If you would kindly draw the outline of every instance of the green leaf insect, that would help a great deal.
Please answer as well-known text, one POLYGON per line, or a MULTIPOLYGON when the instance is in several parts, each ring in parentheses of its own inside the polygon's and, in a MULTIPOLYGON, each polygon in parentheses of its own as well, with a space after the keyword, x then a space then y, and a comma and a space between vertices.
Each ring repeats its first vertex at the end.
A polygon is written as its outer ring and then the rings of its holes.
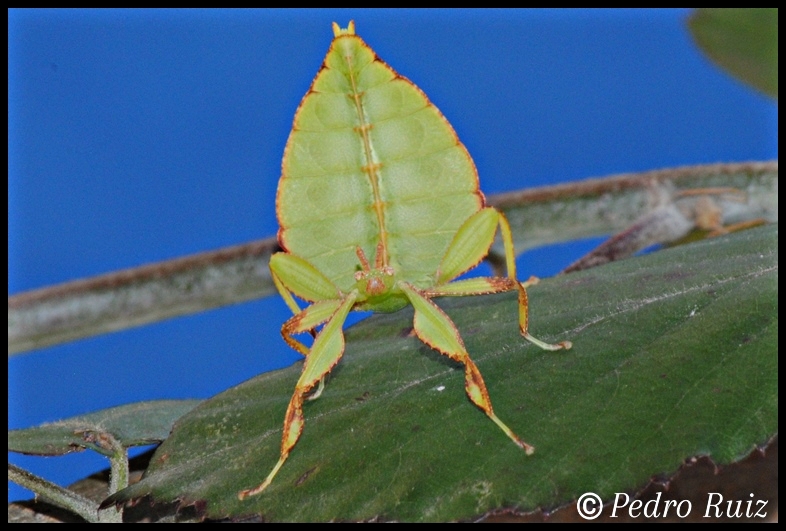
POLYGON ((281 326, 284 341, 307 358, 285 415, 280 460, 259 486, 238 492, 240 500, 260 493, 271 483, 297 442, 304 427, 303 403, 308 393, 319 384, 311 400, 322 392, 325 377, 339 361, 346 347, 342 327, 350 310, 394 312, 410 304, 414 307, 414 332, 422 342, 464 366, 466 394, 528 455, 535 449, 521 439, 495 415, 481 374, 467 352, 455 325, 431 298, 518 291, 520 333, 528 340, 546 351, 571 348, 569 341, 549 345, 528 334, 528 306, 526 288, 538 280, 534 278, 522 283, 516 279, 515 256, 510 226, 503 214, 485 204, 474 162, 446 119, 422 91, 379 59, 371 48, 355 34, 353 21, 344 29, 333 23, 334 39, 318 73, 298 109, 285 150, 276 201, 281 252, 271 257, 270 267, 275 286, 295 315, 281 326), (499 226, 504 246, 508 276, 452 280, 477 265, 488 253, 499 226), (308 332, 316 335, 310 350, 293 336, 308 332), (301 310, 294 296, 312 304, 301 310))

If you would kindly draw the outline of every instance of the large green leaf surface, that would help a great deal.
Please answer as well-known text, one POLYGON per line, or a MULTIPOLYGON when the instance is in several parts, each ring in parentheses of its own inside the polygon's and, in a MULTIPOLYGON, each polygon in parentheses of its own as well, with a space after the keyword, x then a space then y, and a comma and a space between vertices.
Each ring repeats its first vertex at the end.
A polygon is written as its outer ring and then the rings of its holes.
POLYGON ((777 433, 777 229, 776 225, 708 240, 545 281, 530 289, 531 332, 545 341, 573 340, 573 350, 546 353, 518 336, 515 294, 438 300, 455 321, 488 386, 496 414, 538 450, 529 458, 465 397, 463 370, 410 336, 412 309, 373 317, 348 330, 345 359, 334 369, 322 398, 306 404, 304 434, 272 485, 260 495, 239 502, 236 491, 259 484, 278 458, 283 416, 301 365, 256 377, 207 401, 177 422, 172 434, 158 449, 144 480, 112 497, 115 502, 150 494, 159 501, 203 502, 207 517, 258 515, 270 520, 458 520, 506 507, 524 511, 561 506, 590 490, 609 500, 617 492, 639 489, 653 477, 670 475, 690 456, 707 455, 720 464, 736 461, 777 433))

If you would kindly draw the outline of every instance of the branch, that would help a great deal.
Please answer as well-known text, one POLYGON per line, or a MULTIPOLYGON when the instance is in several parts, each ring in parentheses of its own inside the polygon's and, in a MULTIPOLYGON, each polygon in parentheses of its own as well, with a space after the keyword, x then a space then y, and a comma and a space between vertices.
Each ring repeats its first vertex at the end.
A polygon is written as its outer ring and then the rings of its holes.
MULTIPOLYGON (((267 265, 271 255, 281 249, 273 237, 246 244, 110 273, 10 296, 8 300, 8 349, 9 355, 226 305, 263 297, 275 292, 267 265)), ((627 228, 643 215, 663 206, 681 192, 697 188, 734 187, 744 192, 748 200, 744 203, 731 201, 721 204, 724 222, 733 223, 758 218, 777 221, 777 161, 761 163, 720 164, 693 166, 634 174, 625 174, 490 196, 488 203, 504 211, 510 222, 518 252, 542 245, 613 233, 627 228)))

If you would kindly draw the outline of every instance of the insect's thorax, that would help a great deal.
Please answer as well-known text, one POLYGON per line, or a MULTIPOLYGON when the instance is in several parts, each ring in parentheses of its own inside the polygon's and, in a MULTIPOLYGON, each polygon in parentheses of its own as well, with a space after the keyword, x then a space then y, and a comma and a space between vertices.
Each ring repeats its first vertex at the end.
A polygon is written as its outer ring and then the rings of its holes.
POLYGON ((390 290, 381 294, 370 296, 356 303, 354 309, 357 310, 378 312, 389 313, 397 311, 407 306, 409 301, 402 291, 395 285, 390 290))

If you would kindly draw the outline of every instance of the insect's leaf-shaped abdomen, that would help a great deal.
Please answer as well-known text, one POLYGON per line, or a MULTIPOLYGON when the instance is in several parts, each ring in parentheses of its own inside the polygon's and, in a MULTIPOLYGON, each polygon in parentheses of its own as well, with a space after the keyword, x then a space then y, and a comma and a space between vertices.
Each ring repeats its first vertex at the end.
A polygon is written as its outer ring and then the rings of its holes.
POLYGON ((422 286, 427 286, 456 230, 468 217, 482 206, 483 199, 478 189, 477 172, 468 153, 442 115, 418 88, 390 68, 356 35, 342 35, 335 38, 320 70, 299 107, 286 148, 277 200, 277 211, 281 227, 280 241, 288 251, 308 260, 343 290, 351 289, 358 263, 356 247, 361 246, 368 257, 374 257, 378 241, 383 243, 388 264, 394 268, 398 277, 422 286))

